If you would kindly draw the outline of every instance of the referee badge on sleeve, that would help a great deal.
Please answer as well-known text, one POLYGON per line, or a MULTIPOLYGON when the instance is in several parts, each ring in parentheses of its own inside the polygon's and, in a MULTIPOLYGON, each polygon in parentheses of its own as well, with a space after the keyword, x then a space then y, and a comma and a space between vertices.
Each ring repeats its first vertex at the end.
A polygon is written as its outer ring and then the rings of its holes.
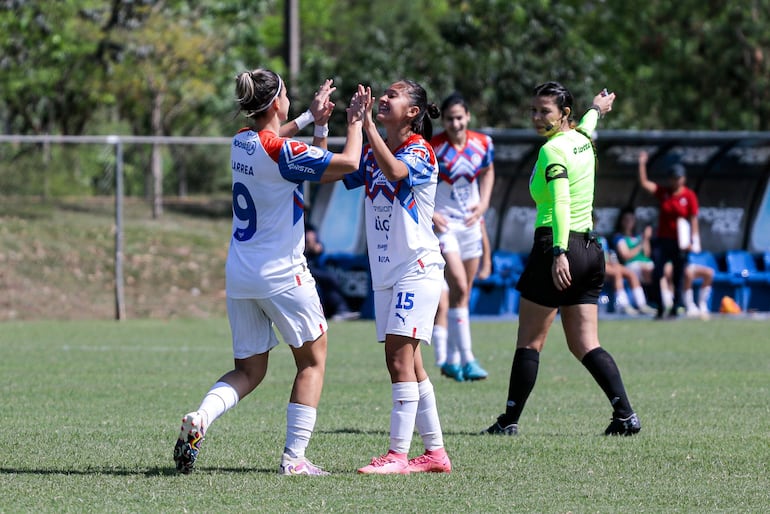
POLYGON ((567 170, 565 166, 561 164, 552 164, 546 167, 545 174, 546 182, 561 178, 568 178, 567 170))

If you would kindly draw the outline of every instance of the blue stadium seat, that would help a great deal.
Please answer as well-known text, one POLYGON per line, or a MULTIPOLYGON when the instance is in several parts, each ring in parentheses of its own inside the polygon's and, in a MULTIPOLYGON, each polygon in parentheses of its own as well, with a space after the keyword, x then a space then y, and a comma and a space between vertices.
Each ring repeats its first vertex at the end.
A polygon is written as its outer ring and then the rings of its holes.
POLYGON ((735 300, 744 310, 745 308, 743 304, 746 299, 747 293, 747 286, 745 280, 740 275, 736 275, 719 266, 716 256, 713 253, 706 251, 697 254, 691 253, 688 258, 689 262, 695 263, 707 266, 714 270, 714 276, 712 288, 712 293, 709 307, 712 312, 717 312, 720 306, 722 297, 729 296, 735 300))
POLYGON ((318 263, 335 274, 344 296, 353 310, 360 310, 362 319, 374 319, 373 297, 368 256, 341 252, 339 253, 324 253, 318 263))
POLYGON ((747 251, 743 250, 727 250, 725 257, 728 272, 740 277, 745 281, 746 290, 742 303, 739 303, 744 311, 751 310, 770 310, 770 271, 760 271, 757 267, 755 259, 753 255, 747 251))
POLYGON ((470 313, 475 314, 495 315, 508 314, 517 314, 518 308, 519 292, 514 288, 524 266, 521 256, 517 253, 503 250, 497 250, 492 255, 492 273, 488 278, 481 280, 475 280, 471 293, 470 304, 470 313))
POLYGON ((758 264, 759 273, 749 280, 749 286, 751 293, 749 300, 749 309, 755 309, 761 311, 770 311, 770 250, 769 250, 756 255, 756 260, 758 264))

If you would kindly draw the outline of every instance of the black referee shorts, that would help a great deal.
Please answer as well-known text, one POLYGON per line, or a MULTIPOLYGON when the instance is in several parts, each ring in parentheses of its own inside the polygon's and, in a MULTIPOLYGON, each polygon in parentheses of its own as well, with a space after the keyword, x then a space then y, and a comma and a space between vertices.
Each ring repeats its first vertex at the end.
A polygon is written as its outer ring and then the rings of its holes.
POLYGON ((600 293, 604 283, 605 267, 604 252, 593 232, 570 232, 567 256, 573 283, 565 291, 559 291, 554 285, 551 273, 553 261, 553 236, 551 227, 538 227, 535 232, 533 247, 524 270, 516 286, 522 297, 537 304, 555 308, 562 306, 585 304, 597 304, 600 293))

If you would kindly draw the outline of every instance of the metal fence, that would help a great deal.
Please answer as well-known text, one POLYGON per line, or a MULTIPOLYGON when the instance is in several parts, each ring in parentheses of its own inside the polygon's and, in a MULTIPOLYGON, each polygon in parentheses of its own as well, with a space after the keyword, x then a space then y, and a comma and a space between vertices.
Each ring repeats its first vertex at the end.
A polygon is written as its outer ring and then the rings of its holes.
MULTIPOLYGON (((629 205, 635 207, 640 222, 655 224, 657 216, 656 201, 639 188, 637 177, 638 152, 647 151, 651 156, 649 168, 651 180, 660 180, 666 162, 674 156, 688 167, 688 185, 697 192, 701 206, 700 221, 703 247, 713 252, 741 249, 757 252, 770 249, 770 203, 768 189, 770 174, 770 133, 763 132, 599 131, 596 141, 600 165, 596 181, 596 206, 599 232, 610 232, 620 208, 629 205)), ((146 175, 149 159, 136 161, 134 154, 148 151, 153 145, 176 150, 163 166, 166 174, 178 172, 184 159, 192 148, 206 149, 191 158, 194 167, 201 158, 212 158, 208 191, 216 184, 229 191, 226 155, 232 140, 228 137, 79 136, 48 136, 0 135, 0 166, 14 168, 12 173, 0 173, 0 195, 56 195, 57 187, 50 170, 66 168, 67 181, 80 181, 84 193, 98 192, 114 196, 115 224, 115 319, 125 319, 123 264, 123 198, 127 194, 124 183, 127 162, 131 163, 131 185, 146 175)), ((531 243, 534 211, 528 188, 530 174, 543 139, 529 130, 485 130, 495 141, 496 183, 487 221, 493 249, 525 252, 531 243)), ((323 227, 333 185, 316 187, 306 198, 314 204, 313 223, 323 227)), ((338 150, 345 142, 340 138, 330 138, 329 147, 338 150)), ((127 192, 131 195, 145 194, 147 186, 143 184, 127 192)), ((321 234, 325 238, 334 239, 331 234, 321 234)))

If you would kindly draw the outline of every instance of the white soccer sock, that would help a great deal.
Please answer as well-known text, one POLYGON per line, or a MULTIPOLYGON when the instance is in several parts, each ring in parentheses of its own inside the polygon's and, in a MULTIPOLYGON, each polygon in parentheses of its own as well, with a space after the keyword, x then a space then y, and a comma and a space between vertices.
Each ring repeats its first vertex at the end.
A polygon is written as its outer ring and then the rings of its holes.
POLYGON ((409 450, 415 426, 420 394, 417 382, 400 382, 392 384, 392 394, 393 408, 391 412, 390 429, 390 450, 396 453, 407 454, 409 450))
POLYGON ((673 292, 667 289, 661 291, 661 295, 663 304, 665 309, 668 310, 673 307, 673 292))
POLYGON ((627 307, 630 303, 627 293, 625 289, 621 289, 616 292, 616 305, 620 307, 627 307))
POLYGON ((289 403, 287 409, 287 418, 286 439, 284 451, 295 458, 304 456, 307 447, 315 425, 317 414, 316 408, 296 403, 289 403))
POLYGON ((701 288, 699 291, 699 299, 698 301, 699 307, 702 311, 707 313, 709 310, 709 302, 712 292, 712 286, 706 286, 701 288))
POLYGON ((475 360, 471 347, 472 343, 471 332, 469 320, 469 309, 466 307, 459 307, 457 308, 450 308, 447 315, 448 319, 448 329, 450 334, 454 333, 454 338, 450 336, 450 340, 454 339, 457 345, 457 349, 460 353, 461 361, 464 364, 475 360))
POLYGON ((435 362, 437 366, 442 366, 447 360, 447 331, 446 327, 439 325, 434 325, 431 341, 434 350, 435 362))
POLYGON ((697 308, 694 301, 694 294, 692 288, 684 290, 684 301, 685 305, 688 309, 697 308))
POLYGON ((208 428, 215 420, 237 404, 239 400, 237 392, 230 384, 221 381, 214 384, 203 399, 198 410, 204 416, 204 430, 208 430, 208 428))
POLYGON ((638 308, 642 308, 647 306, 647 302, 645 294, 643 288, 640 286, 632 289, 632 293, 635 302, 638 308))
POLYGON ((443 439, 433 386, 428 377, 423 381, 418 383, 419 396, 419 400, 416 418, 416 427, 423 441, 426 450, 435 450, 444 447, 443 439))

